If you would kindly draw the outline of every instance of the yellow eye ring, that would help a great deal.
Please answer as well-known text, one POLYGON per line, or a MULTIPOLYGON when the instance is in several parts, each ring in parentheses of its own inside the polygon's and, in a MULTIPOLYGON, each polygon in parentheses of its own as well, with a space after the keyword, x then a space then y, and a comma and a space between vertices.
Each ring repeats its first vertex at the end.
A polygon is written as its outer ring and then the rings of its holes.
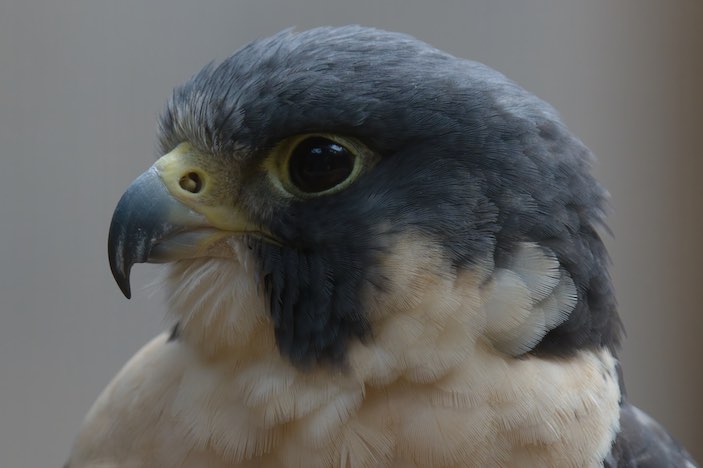
POLYGON ((288 197, 308 198, 332 194, 347 188, 373 161, 373 153, 357 139, 336 135, 320 133, 298 135, 284 140, 275 147, 264 164, 272 183, 288 197))

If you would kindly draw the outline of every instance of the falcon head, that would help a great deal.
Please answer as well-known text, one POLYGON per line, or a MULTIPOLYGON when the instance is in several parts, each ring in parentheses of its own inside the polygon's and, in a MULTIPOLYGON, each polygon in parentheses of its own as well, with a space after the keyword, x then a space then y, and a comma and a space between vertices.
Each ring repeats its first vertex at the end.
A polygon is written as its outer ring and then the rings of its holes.
POLYGON ((129 272, 135 262, 170 262, 166 290, 182 336, 212 355, 237 349, 272 349, 296 367, 329 366, 361 368, 381 380, 380 368, 412 373, 416 377, 439 373, 479 344, 506 355, 570 355, 582 349, 617 348, 621 332, 607 269, 607 254, 597 231, 603 222, 606 194, 590 174, 591 152, 567 130, 551 107, 487 66, 451 56, 405 35, 354 26, 282 33, 247 45, 219 65, 209 65, 173 93, 160 120, 159 140, 162 157, 130 186, 115 210, 109 237, 109 257, 113 275, 125 295, 130 297, 129 272))

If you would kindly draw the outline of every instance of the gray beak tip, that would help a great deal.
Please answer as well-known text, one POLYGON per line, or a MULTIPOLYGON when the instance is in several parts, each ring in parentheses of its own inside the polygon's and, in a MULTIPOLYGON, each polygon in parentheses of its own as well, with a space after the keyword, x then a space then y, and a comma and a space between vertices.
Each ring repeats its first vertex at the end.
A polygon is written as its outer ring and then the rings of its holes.
POLYGON ((131 299, 131 292, 129 276, 129 272, 124 273, 120 271, 116 271, 111 265, 113 276, 119 287, 122 292, 127 299, 131 299))
POLYGON ((133 262, 126 257, 130 255, 121 248, 124 240, 124 233, 114 229, 117 224, 113 222, 110 231, 108 241, 108 256, 110 268, 113 276, 120 289, 127 299, 131 298, 130 278, 130 273, 133 262))
POLYGON ((120 288, 124 295, 127 299, 131 299, 131 293, 130 289, 129 280, 127 280, 122 284, 121 283, 120 288))

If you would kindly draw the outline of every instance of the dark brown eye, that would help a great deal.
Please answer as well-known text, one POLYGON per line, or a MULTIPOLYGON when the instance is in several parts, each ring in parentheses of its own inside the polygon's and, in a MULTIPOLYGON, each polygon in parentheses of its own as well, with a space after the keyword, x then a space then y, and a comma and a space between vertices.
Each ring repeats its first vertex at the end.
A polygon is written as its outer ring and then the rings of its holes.
POLYGON ((353 173, 355 156, 346 148, 338 143, 323 137, 311 137, 302 141, 293 149, 288 162, 288 169, 291 182, 301 191, 305 193, 316 193, 325 191, 332 188, 345 181, 353 173))

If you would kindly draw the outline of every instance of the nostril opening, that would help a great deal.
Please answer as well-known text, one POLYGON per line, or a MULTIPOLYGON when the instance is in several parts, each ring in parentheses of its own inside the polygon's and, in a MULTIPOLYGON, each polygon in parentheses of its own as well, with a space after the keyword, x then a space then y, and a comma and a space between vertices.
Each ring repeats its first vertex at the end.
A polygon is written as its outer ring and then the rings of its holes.
POLYGON ((200 192, 203 185, 201 177, 195 172, 190 172, 182 177, 179 181, 179 184, 181 188, 191 193, 196 194, 200 192))

